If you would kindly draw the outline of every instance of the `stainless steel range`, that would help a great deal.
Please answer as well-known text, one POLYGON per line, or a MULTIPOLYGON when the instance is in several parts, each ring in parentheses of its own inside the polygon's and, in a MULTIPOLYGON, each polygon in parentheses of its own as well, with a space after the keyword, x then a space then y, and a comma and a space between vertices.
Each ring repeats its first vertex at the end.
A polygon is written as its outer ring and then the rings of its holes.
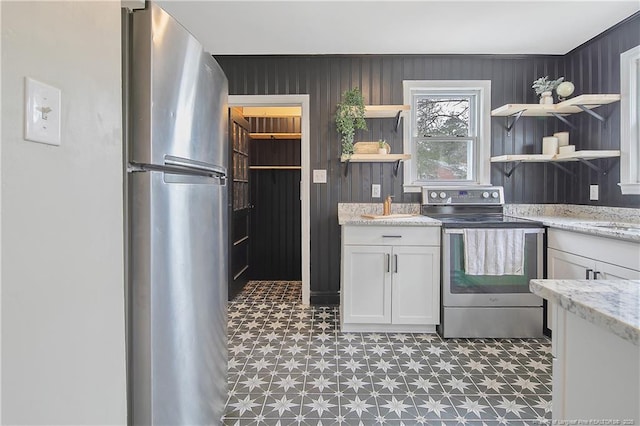
POLYGON ((543 278, 543 249, 545 228, 538 222, 503 216, 504 195, 502 187, 422 187, 422 214, 442 221, 442 283, 441 323, 437 331, 444 337, 541 337, 543 333, 543 314, 542 299, 529 291, 529 279, 543 278), (488 257, 495 256, 500 250, 507 251, 507 255, 512 254, 511 246, 500 248, 502 235, 507 233, 496 229, 514 229, 511 233, 520 238, 519 258, 522 268, 515 273, 511 271, 502 274, 489 271, 470 269, 470 265, 486 252, 488 257), (490 246, 483 252, 475 252, 469 247, 465 247, 465 241, 472 242, 476 235, 486 235, 497 240, 495 247, 490 246), (469 259, 464 259, 467 252, 469 259))

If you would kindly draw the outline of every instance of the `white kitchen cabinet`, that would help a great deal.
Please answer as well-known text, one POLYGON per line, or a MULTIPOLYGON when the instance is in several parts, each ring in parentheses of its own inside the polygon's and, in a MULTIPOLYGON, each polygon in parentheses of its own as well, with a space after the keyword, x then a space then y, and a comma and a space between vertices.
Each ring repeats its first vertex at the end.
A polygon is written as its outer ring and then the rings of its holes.
POLYGON ((579 419, 615 419, 616 423, 608 424, 637 424, 640 419, 640 361, 640 347, 616 335, 602 326, 594 324, 554 304, 556 327, 553 334, 552 348, 553 352, 553 420, 561 424, 571 424, 579 419))
MULTIPOLYGON (((547 275, 549 279, 640 279, 640 244, 632 242, 555 229, 549 229, 548 234, 547 265, 547 275)), ((547 327, 552 330, 553 324, 552 308, 550 305, 547 310, 547 327)))
POLYGON ((380 331, 433 332, 439 322, 440 304, 440 227, 365 226, 343 226, 341 309, 341 322, 343 331, 380 331))

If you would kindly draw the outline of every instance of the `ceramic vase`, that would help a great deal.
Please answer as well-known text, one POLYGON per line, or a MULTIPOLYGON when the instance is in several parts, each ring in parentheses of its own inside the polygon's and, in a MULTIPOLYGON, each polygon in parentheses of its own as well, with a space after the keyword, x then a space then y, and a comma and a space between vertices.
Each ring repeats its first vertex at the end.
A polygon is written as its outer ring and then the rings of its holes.
POLYGON ((552 93, 551 91, 546 91, 541 94, 539 104, 549 105, 554 103, 552 93))

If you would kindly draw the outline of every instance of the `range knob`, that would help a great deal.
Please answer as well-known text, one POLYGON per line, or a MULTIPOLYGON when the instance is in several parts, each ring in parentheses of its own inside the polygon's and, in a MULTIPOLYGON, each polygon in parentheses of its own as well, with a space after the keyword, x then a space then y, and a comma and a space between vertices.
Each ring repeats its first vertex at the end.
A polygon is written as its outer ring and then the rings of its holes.
POLYGON ((440 195, 441 200, 442 199, 446 198, 447 194, 444 192, 440 192, 439 197, 440 195))
POLYGON ((499 193, 496 191, 494 192, 492 192, 491 196, 495 199, 497 199, 499 197, 499 193))
POLYGON ((430 195, 430 197, 435 199, 436 197, 437 199, 438 195, 436 192, 431 192, 430 195))
POLYGON ((489 193, 485 191, 485 192, 482 193, 482 198, 486 199, 489 198, 490 193, 489 195, 489 193))

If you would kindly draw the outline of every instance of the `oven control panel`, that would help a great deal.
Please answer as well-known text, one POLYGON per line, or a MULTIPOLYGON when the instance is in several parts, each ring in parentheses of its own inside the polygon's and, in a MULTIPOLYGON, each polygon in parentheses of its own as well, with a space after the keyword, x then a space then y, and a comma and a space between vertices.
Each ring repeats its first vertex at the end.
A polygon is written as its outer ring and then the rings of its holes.
POLYGON ((422 205, 495 205, 499 206, 504 204, 504 194, 503 187, 499 186, 465 187, 441 186, 437 187, 433 186, 422 187, 422 205))

